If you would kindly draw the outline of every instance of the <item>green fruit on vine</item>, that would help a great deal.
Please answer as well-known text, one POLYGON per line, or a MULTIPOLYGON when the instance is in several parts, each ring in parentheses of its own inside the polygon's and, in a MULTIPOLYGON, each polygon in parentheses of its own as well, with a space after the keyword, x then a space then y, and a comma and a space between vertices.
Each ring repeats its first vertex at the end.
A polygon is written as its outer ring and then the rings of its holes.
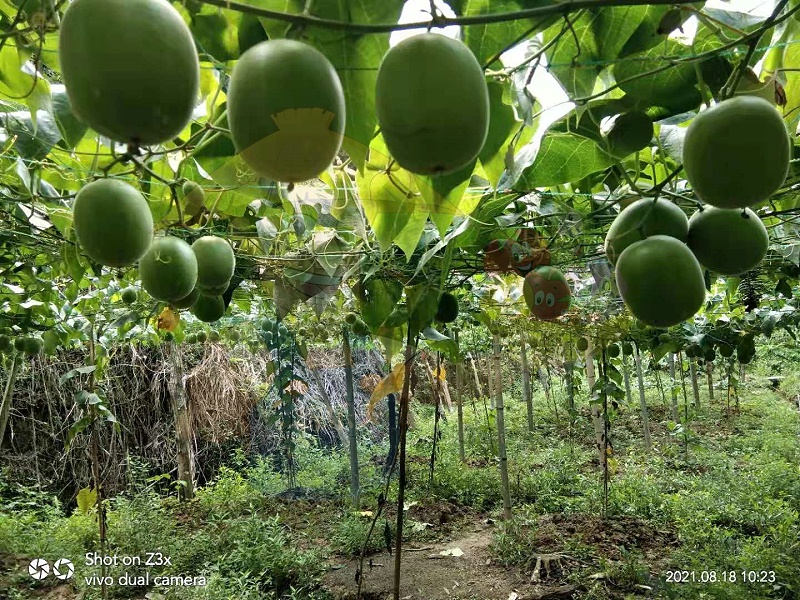
POLYGON ((679 324, 696 314, 704 303, 706 294, 703 272, 696 258, 686 245, 673 237, 662 235, 655 235, 633 244, 626 248, 618 258, 615 270, 617 285, 624 302, 634 316, 653 327, 668 327, 679 324))
POLYGON ((59 34, 59 56, 62 77, 73 112, 80 120, 99 133, 121 143, 145 146, 167 142, 179 135, 188 124, 199 98, 200 82, 199 60, 191 32, 178 11, 165 0, 75 0, 69 4, 62 21, 59 34))
POLYGON ((578 351, 583 352, 587 351, 589 347, 589 342, 587 338, 583 337, 582 337, 577 340, 576 346, 578 351))
POLYGON ((217 295, 222 296, 227 290, 230 286, 230 281, 229 281, 219 286, 200 288, 202 293, 212 296, 217 295))
POLYGON ((185 343, 192 344, 196 343, 197 339, 197 338, 196 334, 188 334, 184 339, 185 343))
POLYGON ((34 356, 40 354, 43 348, 43 341, 38 338, 29 337, 27 338, 22 338, 22 352, 29 356, 34 356))
POLYGON ((208 334, 208 340, 215 343, 220 341, 220 335, 218 331, 216 330, 211 330, 208 334))
POLYGON ((138 293, 136 289, 132 287, 128 287, 121 291, 121 298, 122 302, 128 305, 134 304, 138 298, 138 293))
POLYGON ((633 355, 634 351, 633 345, 629 342, 624 342, 622 345, 622 351, 623 355, 628 356, 629 356, 633 355))
POLYGON ((267 331, 262 334, 262 335, 264 342, 267 346, 271 346, 274 340, 273 335, 271 332, 267 331))
POLYGON ((174 341, 175 337, 173 333, 169 331, 165 332, 163 337, 164 341, 169 342, 170 342, 174 341))
POLYGON ((719 347, 719 352, 721 356, 725 358, 729 358, 733 356, 734 349, 731 345, 727 344, 721 344, 719 347))
POLYGON ((616 344, 612 344, 607 347, 607 353, 609 357, 614 358, 618 357, 620 354, 620 347, 616 344))
POLYGON ((609 261, 614 265, 623 251, 629 246, 634 243, 655 235, 665 235, 673 237, 682 242, 686 242, 689 226, 688 219, 685 214, 675 203, 661 199, 643 198, 633 203, 621 211, 610 227, 605 239, 605 252, 609 261))
POLYGON ((154 299, 171 302, 178 301, 188 296, 194 289, 197 282, 198 271, 197 260, 191 246, 182 239, 172 236, 163 236, 155 239, 147 252, 139 262, 139 272, 143 287, 154 299))
POLYGON ((192 312, 196 318, 204 322, 211 323, 220 319, 225 313, 226 308, 222 296, 211 296, 201 293, 193 307, 192 312))
POLYGON ((236 329, 232 329, 227 332, 227 336, 230 341, 234 342, 238 342, 241 338, 240 334, 236 329))
POLYGON ((459 312, 458 299, 452 294, 445 291, 440 298, 435 319, 441 323, 451 323, 457 319, 459 312))
POLYGON ((345 104, 343 88, 335 69, 326 56, 309 44, 294 40, 280 39, 261 42, 245 52, 236 63, 231 75, 227 98, 228 118, 234 146, 245 162, 257 173, 271 180, 294 183, 313 179, 328 168, 340 149, 345 127, 345 104))
POLYGON ((669 343, 673 341, 671 336, 669 334, 665 333, 666 334, 659 334, 658 339, 659 343, 664 344, 665 344, 669 343))
POLYGON ((613 120, 610 128, 604 136, 609 152, 617 158, 624 158, 647 147, 653 139, 654 133, 653 121, 647 114, 641 111, 630 111, 619 115, 613 120))
POLYGON ((352 329, 355 334, 359 336, 365 336, 369 335, 369 329, 367 325, 360 319, 353 325, 352 329))
POLYGON ((691 344, 686 348, 685 353, 688 358, 697 358, 702 357, 704 353, 702 349, 699 345, 695 344, 691 344))
POLYGON ((190 294, 178 300, 169 302, 173 308, 180 310, 192 308, 196 302, 199 297, 200 293, 199 288, 195 287, 190 294))
POLYGON ((358 319, 358 317, 354 312, 350 312, 346 314, 345 318, 345 322, 346 324, 351 326, 355 324, 358 319))
POLYGON ((195 240, 191 247, 196 257, 198 270, 197 279, 197 285, 202 291, 211 290, 217 290, 223 286, 225 287, 220 294, 224 292, 227 288, 234 272, 236 263, 234 252, 231 246, 225 239, 215 236, 205 236, 195 240))
POLYGON ((208 336, 206 332, 207 331, 202 330, 196 333, 196 341, 199 343, 204 343, 208 340, 208 336))
POLYGON ((22 337, 18 337, 14 339, 14 349, 19 352, 23 352, 26 344, 25 339, 27 338, 22 337))
POLYGON ((78 243, 85 253, 96 262, 109 267, 122 267, 134 264, 146 253, 153 240, 154 223, 148 203, 140 192, 128 184, 117 179, 100 179, 86 185, 77 193, 73 207, 73 226, 78 243))
POLYGON ((716 357, 716 353, 714 349, 712 348, 708 348, 710 349, 705 350, 703 355, 702 357, 705 361, 709 362, 713 362, 714 361, 716 357))
POLYGON ((477 157, 486 141, 489 128, 489 94, 483 69, 468 46, 457 40, 435 33, 426 33, 407 38, 389 50, 384 57, 379 68, 375 87, 377 116, 383 139, 391 155, 402 168, 419 175, 443 175, 457 171, 471 164, 477 157))
POLYGON ((184 212, 190 216, 196 215, 204 205, 205 201, 205 193, 202 187, 197 183, 188 179, 183 185, 182 189, 184 196, 184 212))
POLYGON ((303 327, 301 327, 298 331, 298 335, 302 337, 307 337, 309 333, 307 328, 303 327))
POLYGON ((683 149, 683 164, 686 176, 697 196, 706 203, 719 208, 741 208, 756 205, 770 198, 786 181, 792 150, 792 142, 780 112, 766 100, 753 96, 737 96, 723 101, 695 116, 687 129, 683 149))
POLYGON ((0 352, 5 353, 10 352, 13 347, 13 344, 11 339, 8 335, 0 334, 0 352))
POLYGON ((769 245, 769 238, 767 230, 759 217, 750 208, 740 209, 722 209, 709 206, 697 211, 689 221, 689 232, 687 244, 702 265, 709 270, 724 275, 732 276, 742 274, 755 268, 765 256, 769 245))

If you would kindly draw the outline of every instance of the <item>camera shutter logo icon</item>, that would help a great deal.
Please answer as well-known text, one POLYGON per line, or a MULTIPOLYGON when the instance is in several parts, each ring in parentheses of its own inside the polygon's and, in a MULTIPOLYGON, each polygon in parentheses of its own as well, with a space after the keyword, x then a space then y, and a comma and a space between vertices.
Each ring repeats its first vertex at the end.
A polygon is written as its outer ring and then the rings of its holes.
POLYGON ((32 578, 36 580, 43 580, 49 575, 50 569, 48 562, 46 560, 39 558, 31 561, 29 565, 29 573, 32 578))
POLYGON ((74 565, 69 559, 63 558, 56 561, 53 566, 53 573, 58 580, 67 580, 73 577, 74 573, 74 565))

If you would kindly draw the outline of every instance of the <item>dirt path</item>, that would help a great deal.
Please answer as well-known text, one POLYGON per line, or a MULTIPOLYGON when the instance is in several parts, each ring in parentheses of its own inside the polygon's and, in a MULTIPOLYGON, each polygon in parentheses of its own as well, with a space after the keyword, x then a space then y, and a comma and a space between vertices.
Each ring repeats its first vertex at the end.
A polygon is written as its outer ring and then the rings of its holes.
MULTIPOLYGON (((495 529, 492 525, 475 521, 461 529, 461 537, 450 541, 425 544, 410 544, 404 548, 401 572, 402 578, 401 597, 405 600, 529 600, 551 598, 568 598, 558 586, 548 588, 531 584, 530 577, 517 570, 507 569, 493 563, 488 549, 495 529)), ((372 569, 366 559, 362 600, 383 600, 392 597, 394 557, 385 552, 372 557, 372 569)), ((333 560, 323 585, 341 600, 355 600, 357 587, 355 577, 358 561, 352 560, 345 562, 333 560)))

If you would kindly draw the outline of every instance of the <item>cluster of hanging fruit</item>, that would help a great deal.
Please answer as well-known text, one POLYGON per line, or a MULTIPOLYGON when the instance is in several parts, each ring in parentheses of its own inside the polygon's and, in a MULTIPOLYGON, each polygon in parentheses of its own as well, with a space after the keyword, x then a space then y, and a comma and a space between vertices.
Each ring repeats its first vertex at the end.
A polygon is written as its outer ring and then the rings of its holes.
POLYGON ((689 219, 675 203, 662 198, 643 198, 624 208, 610 228, 605 241, 606 256, 615 267, 616 281, 623 300, 633 315, 646 324, 656 327, 667 327, 679 324, 696 314, 704 304, 706 295, 704 270, 727 276, 739 275, 755 269, 767 253, 769 242, 767 229, 752 207, 769 199, 784 183, 788 173, 792 145, 788 131, 778 110, 769 102, 757 96, 737 96, 722 101, 694 117, 686 132, 683 149, 683 165, 687 179, 697 197, 705 203, 689 219))

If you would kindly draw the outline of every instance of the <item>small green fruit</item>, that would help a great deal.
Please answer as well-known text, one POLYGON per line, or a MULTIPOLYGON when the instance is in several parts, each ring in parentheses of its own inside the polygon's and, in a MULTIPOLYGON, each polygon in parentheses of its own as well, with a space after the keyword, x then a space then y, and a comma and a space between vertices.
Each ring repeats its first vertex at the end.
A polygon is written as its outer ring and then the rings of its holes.
POLYGON ((136 289, 132 287, 129 287, 122 290, 121 295, 121 299, 124 304, 130 305, 135 303, 138 298, 138 293, 136 289))

